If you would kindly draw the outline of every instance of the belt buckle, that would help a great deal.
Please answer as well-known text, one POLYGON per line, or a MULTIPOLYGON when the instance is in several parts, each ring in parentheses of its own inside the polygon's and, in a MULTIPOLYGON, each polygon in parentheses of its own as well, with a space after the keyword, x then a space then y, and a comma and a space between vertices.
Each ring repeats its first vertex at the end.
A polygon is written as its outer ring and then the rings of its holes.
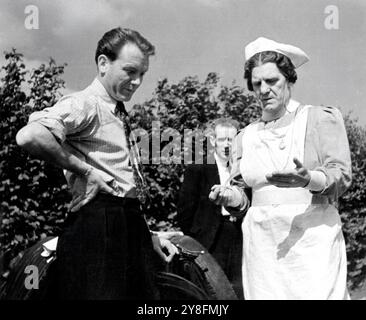
POLYGON ((234 222, 233 223, 237 221, 237 217, 231 216, 230 214, 229 220, 230 222, 234 222))

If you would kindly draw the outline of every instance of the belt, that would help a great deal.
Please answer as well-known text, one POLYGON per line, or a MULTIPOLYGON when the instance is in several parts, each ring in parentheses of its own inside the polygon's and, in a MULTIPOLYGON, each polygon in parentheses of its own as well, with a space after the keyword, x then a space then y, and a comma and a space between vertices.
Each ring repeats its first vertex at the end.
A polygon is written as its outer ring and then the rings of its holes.
POLYGON ((109 194, 103 193, 99 193, 93 200, 102 202, 106 202, 112 204, 118 204, 123 206, 127 206, 138 205, 140 204, 139 200, 136 198, 122 197, 114 196, 109 194))
POLYGON ((282 188, 284 189, 276 188, 277 189, 272 188, 274 189, 255 191, 253 193, 252 202, 252 206, 281 205, 281 204, 286 205, 307 204, 311 205, 324 204, 329 204, 329 199, 325 196, 311 193, 307 190, 302 188, 282 188))

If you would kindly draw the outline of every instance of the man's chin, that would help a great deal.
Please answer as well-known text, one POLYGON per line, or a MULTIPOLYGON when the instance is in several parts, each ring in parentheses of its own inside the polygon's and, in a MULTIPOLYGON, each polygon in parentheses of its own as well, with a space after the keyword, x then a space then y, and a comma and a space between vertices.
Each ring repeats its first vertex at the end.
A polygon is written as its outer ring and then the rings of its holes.
POLYGON ((118 101, 128 102, 132 97, 132 94, 128 95, 124 94, 118 94, 116 98, 117 98, 118 101))
POLYGON ((222 159, 220 160, 227 161, 228 161, 229 157, 229 155, 224 154, 226 153, 221 153, 219 157, 222 159))

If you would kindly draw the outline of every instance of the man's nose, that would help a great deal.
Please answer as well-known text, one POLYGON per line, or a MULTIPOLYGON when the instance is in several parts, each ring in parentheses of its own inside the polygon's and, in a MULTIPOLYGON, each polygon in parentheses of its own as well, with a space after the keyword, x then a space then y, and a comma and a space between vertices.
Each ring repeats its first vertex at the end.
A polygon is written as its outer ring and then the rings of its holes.
POLYGON ((232 142, 228 139, 226 139, 225 142, 225 146, 231 146, 232 142))
POLYGON ((139 86, 142 82, 142 77, 137 77, 135 78, 130 82, 134 85, 139 86))

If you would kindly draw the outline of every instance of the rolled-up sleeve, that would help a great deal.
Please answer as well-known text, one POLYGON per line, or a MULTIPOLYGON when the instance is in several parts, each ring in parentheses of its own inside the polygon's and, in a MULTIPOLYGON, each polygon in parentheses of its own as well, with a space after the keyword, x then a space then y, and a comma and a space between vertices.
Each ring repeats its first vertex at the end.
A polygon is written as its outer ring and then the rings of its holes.
POLYGON ((314 193, 319 193, 330 197, 336 200, 350 187, 352 179, 351 159, 348 139, 343 118, 339 110, 333 107, 325 107, 321 106, 316 108, 316 118, 317 118, 315 130, 317 134, 318 146, 318 154, 320 155, 321 165, 313 169, 318 171, 323 172, 326 178, 324 190, 318 191, 311 191, 314 193))
POLYGON ((90 121, 90 113, 87 108, 75 98, 71 96, 61 98, 53 107, 43 109, 43 110, 35 112, 30 115, 28 123, 36 122, 41 124, 49 130, 54 135, 56 139, 62 143, 66 140, 67 135, 73 134, 83 129, 90 121))

